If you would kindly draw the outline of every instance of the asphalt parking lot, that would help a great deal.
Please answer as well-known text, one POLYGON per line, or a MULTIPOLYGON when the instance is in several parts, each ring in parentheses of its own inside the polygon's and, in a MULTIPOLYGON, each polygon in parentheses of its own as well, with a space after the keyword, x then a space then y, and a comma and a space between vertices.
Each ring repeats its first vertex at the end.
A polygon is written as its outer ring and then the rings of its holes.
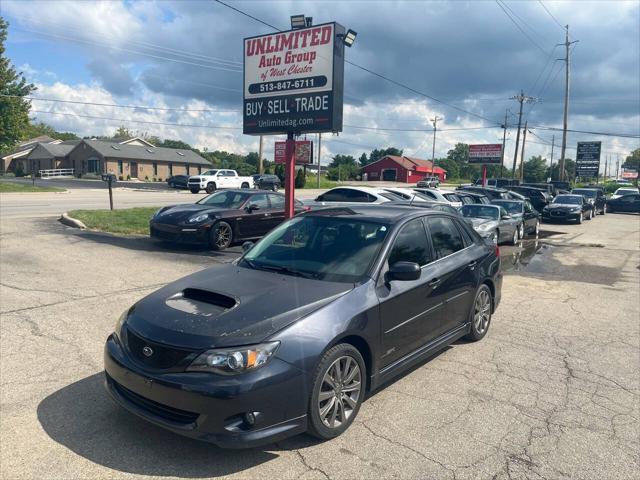
MULTIPOLYGON (((53 213, 22 215, 6 208, 14 197, 0 198, 0 445, 0 478, 221 478, 456 478, 638 478, 640 423, 640 216, 612 213, 578 225, 544 225, 540 236, 517 247, 501 247, 506 274, 502 300, 487 337, 477 344, 457 343, 371 396, 364 404, 355 423, 343 436, 323 444, 303 435, 258 450, 230 451, 176 436, 136 418, 110 402, 102 386, 102 346, 121 312, 141 297, 186 274, 235 259, 239 246, 220 254, 199 248, 171 248, 140 237, 121 237, 72 229, 56 222, 53 213)), ((49 195, 38 200, 50 206, 48 213, 68 201, 49 195)), ((162 193, 191 201, 196 196, 162 193)), ((74 193, 58 195, 70 199, 74 193)))

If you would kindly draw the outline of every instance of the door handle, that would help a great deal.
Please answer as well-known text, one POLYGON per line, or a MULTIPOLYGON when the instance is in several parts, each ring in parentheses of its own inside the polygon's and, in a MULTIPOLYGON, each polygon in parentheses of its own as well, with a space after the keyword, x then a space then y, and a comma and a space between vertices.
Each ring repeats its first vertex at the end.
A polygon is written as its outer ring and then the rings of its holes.
POLYGON ((265 213, 264 216, 266 217, 268 217, 272 214, 268 213, 265 213))
POLYGON ((472 269, 474 269, 476 267, 477 263, 476 261, 471 261, 473 262, 468 263, 468 267, 472 269))
POLYGON ((441 281, 439 278, 435 278, 428 282, 428 286, 432 287, 436 287, 441 281))

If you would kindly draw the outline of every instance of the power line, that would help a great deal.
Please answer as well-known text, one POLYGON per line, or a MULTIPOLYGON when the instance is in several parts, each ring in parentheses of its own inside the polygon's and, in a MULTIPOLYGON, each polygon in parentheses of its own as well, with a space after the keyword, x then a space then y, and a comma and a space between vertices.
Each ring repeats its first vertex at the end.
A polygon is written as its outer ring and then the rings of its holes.
POLYGON ((552 19, 561 29, 564 33, 565 28, 547 8, 542 1, 543 0, 538 0, 538 2, 546 12, 552 19))
POLYGON ((496 3, 505 14, 512 22, 525 37, 544 54, 548 56, 548 52, 546 51, 522 28, 503 6, 500 0, 496 0, 496 3))
MULTIPOLYGON (((619 133, 608 132, 586 131, 582 130, 566 129, 566 132, 605 136, 640 139, 640 135, 635 134, 619 133)), ((529 129, 535 129, 553 131, 564 131, 565 129, 556 127, 542 126, 530 126, 529 129)))
POLYGON ((27 96, 23 97, 15 95, 0 94, 0 97, 17 98, 22 98, 35 101, 42 101, 60 103, 85 105, 110 107, 130 109, 134 109, 157 110, 161 111, 184 112, 215 113, 238 113, 242 111, 237 109, 231 110, 198 109, 173 108, 167 107, 156 107, 136 105, 125 105, 91 102, 68 100, 54 99, 35 97, 29 97, 27 96))
POLYGON ((122 119, 98 116, 94 116, 81 114, 47 111, 31 110, 32 113, 58 115, 76 117, 104 120, 126 123, 135 123, 155 125, 175 126, 179 127, 198 128, 223 129, 228 130, 242 130, 242 127, 221 126, 215 125, 187 124, 164 122, 145 121, 129 119, 122 119))
MULTIPOLYGON (((368 130, 377 131, 386 131, 409 132, 430 132, 434 131, 434 128, 424 129, 413 129, 391 128, 377 127, 361 126, 344 124, 345 127, 352 128, 368 130)), ((486 129, 497 128, 501 128, 498 126, 480 126, 478 127, 465 127, 442 129, 438 129, 438 131, 449 131, 472 130, 486 129)))
MULTIPOLYGON (((357 68, 368 73, 411 92, 461 112, 481 119, 493 124, 498 124, 500 123, 481 115, 461 108, 424 93, 398 81, 351 61, 345 59, 345 63, 357 68)), ((220 0, 213 0, 216 2, 235 11, 240 14, 271 28, 277 31, 282 31, 281 29, 241 10, 226 3, 220 0)))

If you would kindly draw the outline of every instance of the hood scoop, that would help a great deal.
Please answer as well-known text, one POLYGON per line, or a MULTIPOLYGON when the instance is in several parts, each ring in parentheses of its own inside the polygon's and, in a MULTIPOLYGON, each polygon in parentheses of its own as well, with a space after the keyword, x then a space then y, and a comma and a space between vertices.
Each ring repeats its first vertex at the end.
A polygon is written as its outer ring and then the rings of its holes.
POLYGON ((214 292, 195 288, 186 288, 183 291, 173 295, 165 301, 166 305, 174 309, 190 314, 208 317, 217 316, 235 307, 238 303, 234 298, 214 292))

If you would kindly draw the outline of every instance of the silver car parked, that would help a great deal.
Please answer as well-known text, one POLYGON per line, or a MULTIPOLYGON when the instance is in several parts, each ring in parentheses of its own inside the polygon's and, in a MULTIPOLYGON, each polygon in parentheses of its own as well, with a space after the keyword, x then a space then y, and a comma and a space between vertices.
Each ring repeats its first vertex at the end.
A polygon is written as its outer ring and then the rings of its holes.
POLYGON ((513 217, 502 207, 495 205, 470 204, 460 207, 460 214, 471 224, 478 234, 485 238, 491 239, 498 244, 508 242, 513 245, 517 244, 520 238, 518 228, 521 222, 520 220, 513 217))

